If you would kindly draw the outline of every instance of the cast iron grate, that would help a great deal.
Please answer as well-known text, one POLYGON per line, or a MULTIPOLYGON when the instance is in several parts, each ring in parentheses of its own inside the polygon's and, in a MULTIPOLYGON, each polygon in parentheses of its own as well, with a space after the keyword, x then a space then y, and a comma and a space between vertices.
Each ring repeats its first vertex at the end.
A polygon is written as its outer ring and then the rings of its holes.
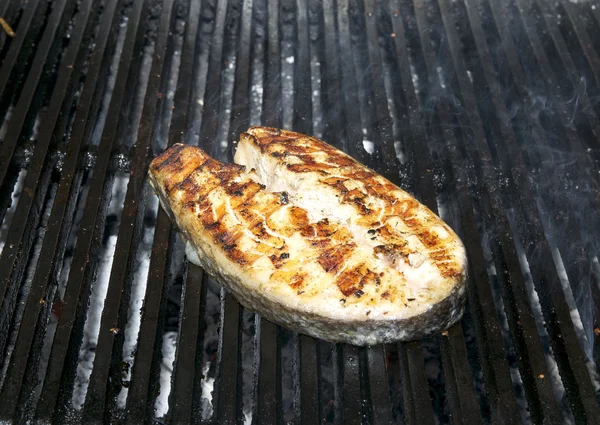
POLYGON ((15 29, 15 38, 0 34, 0 421, 19 423, 242 423, 430 424, 597 423, 600 419, 599 396, 600 212, 600 5, 593 1, 559 0, 364 0, 55 0, 7 0, 0 5, 0 15, 15 29), (330 344, 283 330, 245 310, 199 269, 186 263, 181 243, 145 181, 149 160, 176 141, 199 145, 221 159, 232 160, 233 142, 247 126, 263 124, 313 134, 339 147, 408 190, 445 219, 463 237, 469 256, 468 309, 460 325, 420 341, 365 348, 330 344))

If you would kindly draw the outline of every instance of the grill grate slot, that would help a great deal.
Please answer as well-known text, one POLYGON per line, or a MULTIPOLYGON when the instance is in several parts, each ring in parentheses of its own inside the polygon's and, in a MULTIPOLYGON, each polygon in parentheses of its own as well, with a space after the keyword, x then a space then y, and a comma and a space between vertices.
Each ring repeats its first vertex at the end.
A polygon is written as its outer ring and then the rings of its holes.
POLYGON ((592 2, 449 0, 202 0, 61 0, 55 1, 2 2, 0 14, 17 32, 13 39, 0 31, 0 359, 0 420, 9 422, 110 423, 355 423, 370 424, 595 423, 599 416, 600 303, 598 253, 600 193, 600 110, 598 105, 600 8, 592 2), (199 268, 184 261, 184 245, 147 184, 148 161, 168 146, 180 142, 198 145, 219 159, 231 161, 237 135, 251 124, 287 127, 324 138, 408 190, 460 233, 469 255, 468 308, 461 322, 446 332, 414 342, 363 348, 332 344, 284 330, 244 309, 199 268), (90 386, 75 389, 88 373, 90 386), (109 244, 104 236, 113 227, 109 244))

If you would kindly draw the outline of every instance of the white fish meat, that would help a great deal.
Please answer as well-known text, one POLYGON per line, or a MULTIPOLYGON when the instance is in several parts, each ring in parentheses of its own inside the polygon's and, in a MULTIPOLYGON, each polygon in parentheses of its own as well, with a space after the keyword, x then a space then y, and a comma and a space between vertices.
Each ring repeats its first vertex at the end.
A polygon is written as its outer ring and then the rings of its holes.
POLYGON ((467 261, 464 246, 453 230, 431 211, 398 187, 337 149, 315 138, 289 131, 254 126, 242 135, 235 154, 235 164, 221 163, 197 147, 175 145, 153 160, 149 171, 150 181, 166 210, 186 241, 188 258, 217 279, 240 303, 269 320, 295 331, 330 341, 364 345, 416 339, 447 328, 459 320, 464 310, 467 261))

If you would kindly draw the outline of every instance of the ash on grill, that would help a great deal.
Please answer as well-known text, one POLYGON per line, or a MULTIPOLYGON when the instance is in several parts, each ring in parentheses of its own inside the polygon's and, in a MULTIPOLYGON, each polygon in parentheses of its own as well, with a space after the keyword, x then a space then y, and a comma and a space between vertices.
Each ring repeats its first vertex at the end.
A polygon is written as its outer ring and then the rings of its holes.
POLYGON ((8 0, 0 4, 0 14, 15 31, 15 37, 0 33, 0 421, 37 422, 306 423, 594 423, 600 418, 598 377, 600 292, 599 236, 600 128, 600 7, 592 1, 384 0, 202 0, 55 0, 8 0), (444 333, 410 343, 363 348, 329 344, 283 330, 242 308, 199 269, 186 262, 182 243, 145 181, 148 162, 176 141, 199 145, 221 160, 231 160, 235 141, 250 124, 282 127, 312 134, 338 146, 411 192, 452 226, 464 240, 470 260, 467 312, 461 323, 444 333))

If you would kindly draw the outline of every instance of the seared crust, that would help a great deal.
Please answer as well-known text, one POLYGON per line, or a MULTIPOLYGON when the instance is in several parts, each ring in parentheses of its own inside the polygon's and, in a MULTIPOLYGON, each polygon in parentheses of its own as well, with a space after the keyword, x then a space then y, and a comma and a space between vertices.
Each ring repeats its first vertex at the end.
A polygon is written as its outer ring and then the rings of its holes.
MULTIPOLYGON (((408 234, 416 236, 425 249, 426 254, 444 278, 461 280, 465 273, 466 261, 464 248, 455 232, 426 207, 383 177, 359 163, 345 153, 334 148, 321 140, 295 132, 265 127, 251 127, 241 138, 241 144, 251 145, 257 148, 262 156, 274 158, 271 175, 282 174, 292 175, 291 179, 297 179, 293 174, 302 174, 309 177, 299 177, 314 187, 319 185, 326 189, 329 196, 338 198, 340 206, 352 207, 354 224, 370 228, 369 233, 383 243, 375 247, 375 252, 382 255, 406 257, 415 252, 408 245, 404 235, 408 234), (399 218, 407 231, 399 231, 390 225, 390 219, 399 218), (442 233, 444 237, 435 231, 442 233)), ((300 192, 307 187, 301 183, 302 188, 295 189, 300 192)), ((244 164, 250 166, 255 164, 244 164)))
POLYGON ((297 331, 328 340, 362 345, 413 339, 450 326, 461 317, 464 307, 464 289, 466 262, 463 245, 450 228, 426 208, 391 183, 338 150, 316 139, 296 133, 266 128, 251 128, 242 138, 235 157, 242 165, 220 163, 198 148, 176 144, 154 160, 149 169, 150 180, 162 203, 188 243, 188 255, 229 290, 243 304, 268 319, 297 331), (335 215, 327 216, 306 207, 306 200, 299 192, 308 192, 307 188, 336 201, 331 204, 342 212, 343 222, 335 215), (269 163, 263 168, 246 162, 243 149, 269 163), (272 175, 297 182, 286 182, 285 190, 279 190, 273 182, 272 175), (257 172, 245 170, 244 164, 257 168, 257 172))

